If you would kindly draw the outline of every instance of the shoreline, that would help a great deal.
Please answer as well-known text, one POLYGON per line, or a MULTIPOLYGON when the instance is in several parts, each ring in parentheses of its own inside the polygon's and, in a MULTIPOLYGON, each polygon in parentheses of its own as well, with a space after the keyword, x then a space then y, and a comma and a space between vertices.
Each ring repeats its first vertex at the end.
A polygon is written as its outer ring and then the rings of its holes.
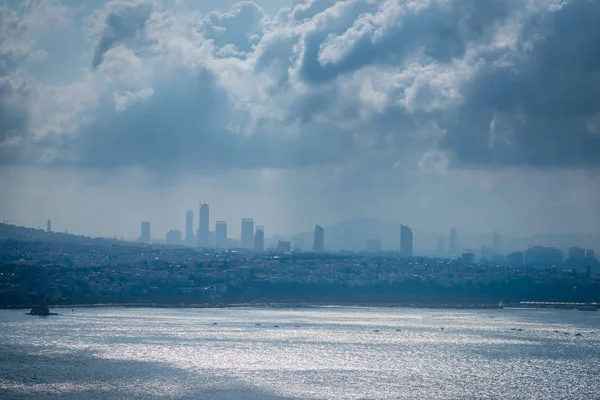
MULTIPOLYGON (((558 309, 575 310, 582 307, 582 304, 525 304, 518 302, 501 304, 490 304, 486 303, 476 304, 417 303, 366 303, 322 302, 295 302, 291 303, 283 302, 252 302, 250 303, 192 303, 188 304, 180 303, 103 303, 81 304, 63 304, 49 305, 49 309, 102 308, 147 308, 198 309, 239 308, 321 308, 331 307, 374 308, 410 308, 456 310, 487 310, 508 308, 513 309, 558 309)), ((0 310, 16 310, 31 309, 35 304, 29 305, 12 305, 0 306, 0 310)), ((596 306, 595 302, 588 305, 596 306)))
MULTIPOLYGON (((491 309, 514 308, 524 308, 514 304, 508 304, 503 307, 497 304, 414 304, 409 303, 405 304, 395 303, 343 303, 339 302, 325 303, 315 303, 311 302, 307 303, 263 302, 257 302, 255 303, 206 303, 184 304, 154 303, 105 303, 83 304, 65 304, 49 305, 50 309, 101 308, 161 308, 184 309, 184 308, 197 309, 238 308, 314 308, 337 307, 357 307, 366 308, 370 307, 393 308, 415 308, 438 309, 491 309)), ((8 306, 0 306, 0 309, 7 310, 19 310, 32 308, 35 305, 10 305, 8 306)))

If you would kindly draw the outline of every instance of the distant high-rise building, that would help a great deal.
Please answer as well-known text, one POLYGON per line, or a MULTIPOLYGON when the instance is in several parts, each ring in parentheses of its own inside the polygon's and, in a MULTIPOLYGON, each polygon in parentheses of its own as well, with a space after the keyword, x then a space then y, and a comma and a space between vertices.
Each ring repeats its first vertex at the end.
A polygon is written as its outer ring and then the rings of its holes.
POLYGON ((498 231, 494 231, 492 241, 492 250, 495 255, 497 255, 501 254, 501 237, 498 231))
POLYGON ((148 244, 150 243, 150 222, 144 222, 146 221, 142 222, 141 223, 141 234, 139 240, 140 242, 148 244))
POLYGON ((440 237, 437 242, 436 253, 437 256, 440 257, 444 255, 444 239, 440 237))
POLYGON ((52 232, 51 220, 49 218, 47 221, 47 232, 52 232))
POLYGON ((494 251, 487 246, 485 245, 483 245, 481 249, 481 257, 482 261, 484 259, 488 261, 490 261, 492 260, 494 255, 494 251))
POLYGON ((595 259, 595 253, 593 249, 587 249, 586 252, 586 259, 595 259))
POLYGON ((195 244, 195 239, 193 225, 193 210, 187 210, 186 213, 186 231, 185 229, 186 235, 185 240, 187 245, 192 246, 195 244))
POLYGON ((199 226, 198 245, 205 248, 209 246, 209 205, 205 203, 201 203, 199 210, 199 226))
POLYGON ((464 249, 460 257, 458 257, 457 262, 465 264, 474 264, 475 260, 475 256, 472 250, 468 249, 464 249))
POLYGON ((582 248, 576 247, 573 247, 569 248, 568 253, 569 259, 574 260, 582 260, 586 258, 586 250, 582 248))
POLYGON ((314 235, 313 252, 318 253, 323 253, 324 251, 324 228, 319 225, 315 225, 314 235))
POLYGON ((171 230, 167 232, 166 237, 166 241, 168 245, 181 245, 182 243, 182 232, 179 230, 171 230))
POLYGON ((524 264, 524 252, 520 251, 515 252, 511 253, 506 257, 506 262, 507 262, 509 266, 523 266, 524 264))
POLYGON ((278 243, 277 248, 277 252, 281 254, 291 252, 291 242, 289 241, 285 241, 279 240, 278 243))
POLYGON ((560 249, 552 247, 536 246, 531 247, 525 251, 525 262, 527 266, 544 267, 557 266, 563 263, 564 259, 564 254, 560 249))
POLYGON ((377 239, 369 239, 366 244, 367 248, 367 252, 369 252, 376 253, 381 252, 381 240, 377 239))
POLYGON ((242 219, 241 232, 241 248, 248 249, 253 249, 254 241, 254 224, 253 219, 249 218, 242 219))
POLYGON ((403 257, 413 257, 413 233, 411 229, 407 226, 401 225, 400 236, 400 252, 403 257))
POLYGON ((450 254, 457 254, 458 250, 458 243, 457 232, 455 228, 451 228, 450 232, 449 245, 449 250, 450 254))
POLYGON ((227 241, 227 225, 226 221, 217 221, 215 227, 215 236, 216 236, 215 240, 216 248, 223 249, 224 249, 228 248, 227 241))
POLYGON ((255 252, 260 253, 264 252, 264 226, 257 226, 256 229, 254 236, 254 250, 255 252))

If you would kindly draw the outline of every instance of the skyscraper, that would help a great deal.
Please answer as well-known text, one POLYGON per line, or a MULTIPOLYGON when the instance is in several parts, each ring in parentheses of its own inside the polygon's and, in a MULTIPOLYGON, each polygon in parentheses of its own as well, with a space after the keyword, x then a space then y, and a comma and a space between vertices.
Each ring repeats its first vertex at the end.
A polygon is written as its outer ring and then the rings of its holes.
POLYGON ((413 257, 413 233, 411 229, 407 226, 401 225, 400 234, 400 252, 403 257, 413 257))
POLYGON ((144 222, 146 221, 142 222, 141 223, 141 234, 139 240, 140 242, 148 244, 150 243, 150 222, 144 222))
POLYGON ((256 227, 256 231, 254 235, 254 251, 258 253, 260 253, 264 252, 264 226, 261 225, 256 227))
POLYGON ((186 213, 186 231, 185 229, 186 235, 185 240, 187 245, 192 246, 194 245, 195 241, 194 241, 193 218, 193 211, 191 210, 187 210, 186 213))
POLYGON ((494 231, 492 241, 492 250, 495 256, 501 254, 501 239, 500 235, 498 231, 494 231))
POLYGON ((209 205, 205 203, 201 203, 199 210, 199 229, 198 246, 206 248, 209 244, 209 205))
POLYGON ((289 241, 285 241, 279 240, 278 243, 277 248, 277 252, 281 254, 286 253, 290 253, 291 251, 291 242, 289 241))
POLYGON ((253 219, 249 218, 243 218, 241 228, 241 248, 248 249, 253 249, 254 227, 253 219))
POLYGON ((313 252, 317 253, 321 253, 324 252, 324 228, 319 225, 315 225, 314 235, 313 252))
POLYGON ((51 221, 49 218, 47 221, 47 232, 52 232, 51 221))
POLYGON ((168 245, 181 245, 182 243, 182 235, 181 231, 177 230, 171 230, 167 232, 166 237, 166 241, 168 245))
POLYGON ((457 232, 455 228, 451 228, 450 232, 449 245, 449 250, 450 254, 457 254, 458 250, 457 233, 457 232))
POLYGON ((217 221, 215 227, 215 241, 216 247, 220 249, 224 249, 228 248, 227 241, 227 225, 226 221, 217 221))

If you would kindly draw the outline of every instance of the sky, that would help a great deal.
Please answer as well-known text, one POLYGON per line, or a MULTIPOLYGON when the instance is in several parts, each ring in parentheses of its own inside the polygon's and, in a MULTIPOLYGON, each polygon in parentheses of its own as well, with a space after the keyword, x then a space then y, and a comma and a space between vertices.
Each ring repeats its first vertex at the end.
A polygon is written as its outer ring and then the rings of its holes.
POLYGON ((153 237, 162 238, 168 229, 184 229, 186 208, 197 212, 199 200, 211 204, 211 221, 227 220, 231 237, 239 237, 240 218, 252 217, 267 233, 289 235, 357 217, 373 217, 399 222, 425 232, 490 232, 496 229, 508 236, 547 233, 600 233, 600 24, 600 0, 233 0, 90 0, 0 0, 0 220, 33 227, 43 226, 50 217, 56 230, 98 236, 138 237, 141 220, 151 221, 153 237))

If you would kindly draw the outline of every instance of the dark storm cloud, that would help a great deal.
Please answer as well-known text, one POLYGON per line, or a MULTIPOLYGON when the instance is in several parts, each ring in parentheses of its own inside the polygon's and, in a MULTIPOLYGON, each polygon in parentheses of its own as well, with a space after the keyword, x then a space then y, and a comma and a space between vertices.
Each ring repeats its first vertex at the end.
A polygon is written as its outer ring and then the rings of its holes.
POLYGON ((283 134, 283 126, 281 132, 273 132, 274 126, 248 136, 226 129, 228 122, 236 119, 236 115, 232 112, 227 93, 215 84, 213 76, 207 72, 192 74, 182 72, 176 79, 169 79, 156 86, 153 97, 137 103, 117 114, 112 108, 103 110, 105 117, 84 128, 71 149, 81 156, 76 161, 78 165, 103 169, 121 168, 126 166, 139 165, 156 172, 172 172, 176 171, 205 172, 233 168, 255 168, 262 167, 283 168, 337 161, 344 155, 338 151, 340 145, 351 146, 347 135, 341 133, 331 126, 306 126, 310 131, 297 138, 283 134))
MULTIPOLYGON (((203 16, 183 16, 165 9, 153 18, 153 1, 112 1, 92 16, 88 34, 96 41, 92 63, 101 84, 81 85, 86 90, 98 90, 101 101, 76 115, 72 138, 59 141, 77 165, 110 168, 138 165, 151 170, 208 170, 264 167, 283 168, 342 161, 355 154, 383 148, 402 158, 411 151, 449 153, 454 167, 491 168, 525 164, 539 168, 600 165, 600 65, 600 1, 577 0, 553 4, 549 1, 491 0, 418 1, 320 0, 300 3, 271 20, 252 2, 242 2, 224 13, 213 12, 203 16), (434 140, 421 140, 408 134, 425 126, 437 126, 440 133, 434 140), (127 48, 130 53, 110 51, 119 45, 127 48), (110 68, 96 68, 110 58, 110 68)), ((14 79, 0 84, 0 143, 29 125, 27 102, 15 95, 14 79)), ((0 52, 0 68, 6 69, 19 62, 19 52, 0 52)))
POLYGON ((428 8, 413 8, 402 2, 388 2, 389 6, 382 9, 382 3, 357 2, 344 13, 348 19, 347 24, 336 24, 335 21, 321 31, 316 31, 305 38, 304 51, 301 73, 306 80, 318 82, 334 79, 341 74, 352 72, 373 64, 402 65, 407 58, 418 52, 422 55, 440 63, 449 63, 452 59, 463 57, 468 44, 477 41, 486 41, 494 30, 494 24, 506 18, 515 7, 516 1, 506 0, 463 0, 450 3, 434 1, 428 8), (327 49, 341 48, 340 54, 332 59, 327 56, 327 49), (390 19, 390 13, 395 14, 395 18, 390 19))
POLYGON ((464 92, 466 101, 444 125, 449 131, 443 145, 455 152, 459 162, 481 165, 530 165, 540 167, 580 167, 590 165, 600 165, 600 95, 600 50, 598 46, 600 42, 600 2, 581 0, 565 5, 559 10, 531 18, 524 26, 520 49, 508 54, 508 65, 489 65, 471 82, 466 85, 464 92))
POLYGON ((140 0, 135 2, 121 1, 111 1, 105 11, 96 16, 100 19, 98 29, 96 33, 99 37, 95 46, 92 64, 93 68, 98 67, 103 61, 105 53, 115 46, 121 43, 126 43, 136 38, 143 29, 151 14, 153 9, 151 0, 140 0))

